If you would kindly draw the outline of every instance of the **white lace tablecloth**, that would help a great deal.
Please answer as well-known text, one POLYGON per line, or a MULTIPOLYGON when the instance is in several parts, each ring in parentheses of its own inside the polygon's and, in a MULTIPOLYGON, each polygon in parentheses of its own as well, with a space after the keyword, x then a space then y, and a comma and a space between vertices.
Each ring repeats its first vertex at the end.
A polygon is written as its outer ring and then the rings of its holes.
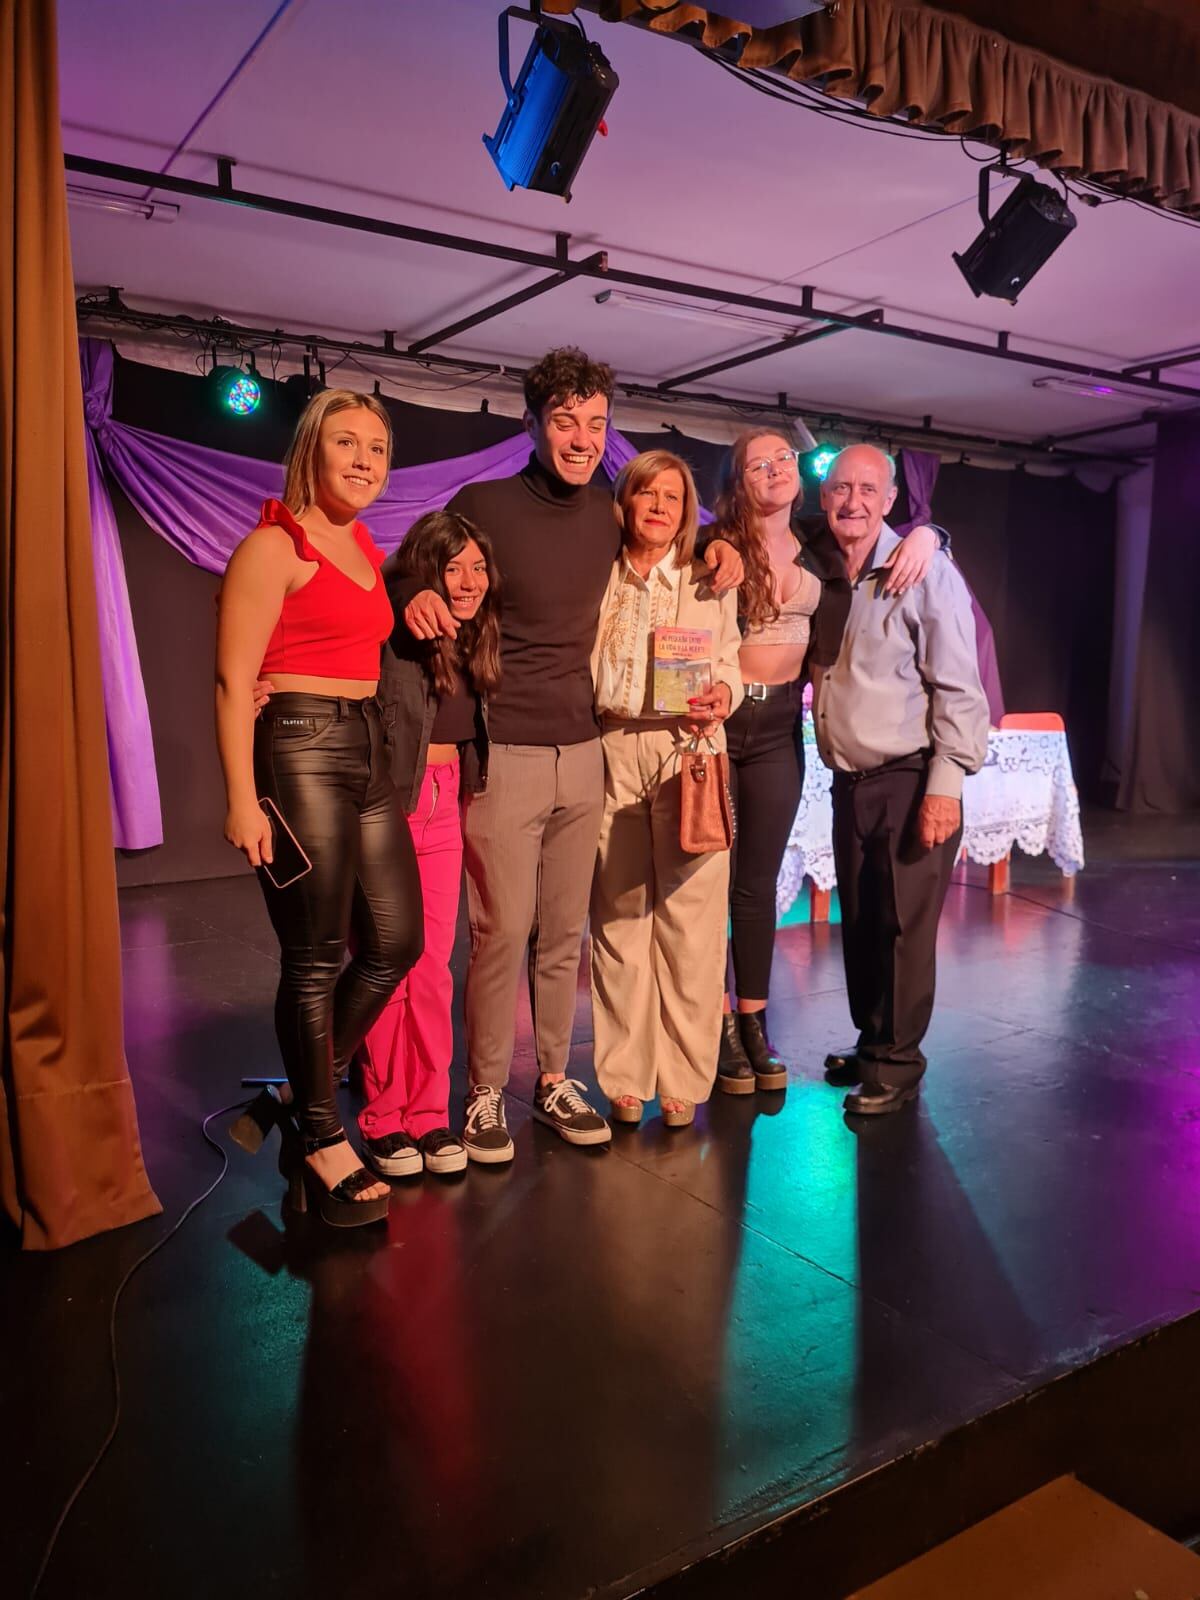
MULTIPOLYGON (((1084 857, 1079 805, 1065 733, 1009 729, 989 732, 987 756, 980 772, 964 781, 964 847, 969 859, 989 866, 1010 854, 1014 846, 1031 855, 1048 853, 1066 876, 1083 869, 1084 857)), ((807 875, 820 890, 833 889, 836 882, 832 845, 831 773, 817 752, 810 714, 805 712, 806 771, 803 791, 777 884, 777 906, 780 916, 792 906, 807 875)))

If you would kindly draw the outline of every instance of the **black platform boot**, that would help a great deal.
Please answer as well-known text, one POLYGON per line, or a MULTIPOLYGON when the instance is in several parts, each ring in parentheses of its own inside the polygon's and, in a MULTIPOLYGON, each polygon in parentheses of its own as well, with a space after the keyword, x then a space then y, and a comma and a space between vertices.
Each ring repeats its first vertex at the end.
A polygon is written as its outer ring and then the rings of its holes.
POLYGON ((773 1049, 766 1032, 766 1014, 763 1010, 751 1013, 739 1013, 737 1020, 743 1050, 752 1067, 758 1089, 772 1091, 786 1089, 788 1081, 788 1066, 773 1049))
POLYGON ((755 1072, 744 1049, 736 1018, 732 1013, 723 1013, 721 1035, 718 1057, 716 1084, 724 1093, 742 1095, 753 1093, 756 1086, 755 1072))

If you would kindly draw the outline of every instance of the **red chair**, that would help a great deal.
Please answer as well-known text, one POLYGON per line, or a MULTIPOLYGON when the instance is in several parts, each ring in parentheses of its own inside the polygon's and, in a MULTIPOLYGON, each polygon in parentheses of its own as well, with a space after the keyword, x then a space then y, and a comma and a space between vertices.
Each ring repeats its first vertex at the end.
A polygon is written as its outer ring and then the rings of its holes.
MULTIPOLYGON (((1061 715, 1051 712, 1027 712, 1023 713, 1006 713, 1001 717, 999 725, 1000 729, 1065 732, 1065 725, 1061 715)), ((1010 886, 1010 859, 1006 856, 1003 860, 989 867, 988 885, 991 894, 1007 893, 1010 886)))
POLYGON ((999 725, 1001 729, 1016 729, 1065 732, 1065 724, 1060 714, 1049 712, 1030 712, 1028 713, 1010 713, 1002 715, 999 725))

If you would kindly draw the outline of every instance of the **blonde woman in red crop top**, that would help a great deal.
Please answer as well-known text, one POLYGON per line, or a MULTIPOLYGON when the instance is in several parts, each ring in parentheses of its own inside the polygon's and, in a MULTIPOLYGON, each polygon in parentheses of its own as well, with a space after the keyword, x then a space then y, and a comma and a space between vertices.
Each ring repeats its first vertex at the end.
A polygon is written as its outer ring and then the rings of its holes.
POLYGON ((256 868, 282 954, 275 1029, 291 1089, 289 1107, 271 1103, 284 1138, 292 1202, 302 1210, 310 1191, 324 1219, 335 1226, 352 1226, 386 1217, 389 1187, 366 1171, 347 1138, 334 1101, 334 1072, 345 1064, 422 948, 422 907, 415 857, 406 822, 394 796, 383 716, 376 694, 382 645, 393 629, 392 609, 379 568, 384 558, 358 517, 385 488, 391 453, 391 423, 380 400, 334 389, 315 396, 302 415, 287 458, 282 499, 265 502, 260 522, 231 557, 221 594, 217 645, 216 730, 227 793, 226 837, 256 868), (261 676, 272 685, 271 699, 256 722, 253 685, 261 676), (354 958, 344 963, 352 931, 354 958))

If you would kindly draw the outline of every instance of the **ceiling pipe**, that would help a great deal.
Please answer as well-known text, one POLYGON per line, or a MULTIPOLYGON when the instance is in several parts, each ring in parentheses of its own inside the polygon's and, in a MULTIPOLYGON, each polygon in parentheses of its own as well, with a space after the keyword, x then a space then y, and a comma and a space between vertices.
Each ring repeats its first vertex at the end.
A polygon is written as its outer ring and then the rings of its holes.
POLYGON ((279 5, 220 86, 209 100, 170 153, 152 184, 142 197, 143 201, 148 200, 190 141, 225 97, 254 58, 262 45, 294 1, 281 0, 279 5))

